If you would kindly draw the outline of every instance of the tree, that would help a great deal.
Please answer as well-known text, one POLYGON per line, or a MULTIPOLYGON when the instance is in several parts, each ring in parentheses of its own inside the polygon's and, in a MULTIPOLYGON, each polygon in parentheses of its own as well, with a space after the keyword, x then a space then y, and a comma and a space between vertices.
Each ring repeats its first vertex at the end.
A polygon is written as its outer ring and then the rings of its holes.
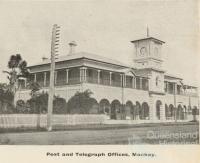
POLYGON ((95 99, 91 98, 92 93, 93 94, 90 90, 87 90, 83 92, 77 92, 74 96, 69 99, 67 107, 68 111, 68 113, 73 114, 93 114, 98 112, 98 110, 97 105, 98 105, 95 99))
MULTIPOLYGON (((31 99, 27 101, 26 106, 30 107, 30 112, 32 113, 36 113, 41 112, 37 109, 38 101, 38 96, 42 95, 39 93, 40 88, 41 89, 40 85, 36 82, 29 82, 28 84, 28 88, 31 89, 30 96, 31 94, 31 99)), ((39 100, 40 102, 40 99, 39 100)))
POLYGON ((67 112, 67 104, 65 99, 57 96, 54 97, 53 106, 53 113, 56 114, 66 114, 67 112))
POLYGON ((12 102, 14 98, 14 96, 12 92, 10 91, 9 86, 8 84, 4 83, 0 83, 0 112, 3 113, 10 113, 14 112, 14 108, 12 104, 12 102))
POLYGON ((27 78, 29 76, 29 72, 27 68, 27 62, 24 60, 22 58, 20 54, 15 54, 17 55, 11 55, 11 56, 8 62, 8 69, 9 67, 10 71, 2 71, 7 74, 7 77, 9 81, 9 88, 11 92, 15 95, 15 94, 17 90, 17 81, 20 77, 25 78, 27 78))
POLYGON ((22 100, 18 100, 16 103, 16 109, 17 113, 29 113, 30 111, 30 107, 28 107, 26 103, 22 100))
POLYGON ((30 108, 30 113, 40 114, 41 113, 46 113, 47 111, 48 97, 48 93, 44 92, 40 93, 39 92, 36 96, 32 96, 31 99, 27 100, 27 107, 29 104, 30 108))
POLYGON ((31 89, 31 93, 30 94, 33 99, 35 96, 37 96, 38 93, 41 88, 42 87, 38 84, 40 83, 34 82, 29 82, 27 87, 30 89, 31 89))
MULTIPOLYGON (((28 100, 26 106, 29 106, 31 111, 30 113, 34 113, 38 114, 42 113, 46 113, 48 108, 47 109, 48 105, 48 94, 47 92, 43 92, 41 93, 37 93, 37 95, 32 96, 32 98, 28 100)), ((66 114, 67 112, 67 104, 65 99, 57 96, 54 96, 53 107, 53 113, 56 114, 66 114)))

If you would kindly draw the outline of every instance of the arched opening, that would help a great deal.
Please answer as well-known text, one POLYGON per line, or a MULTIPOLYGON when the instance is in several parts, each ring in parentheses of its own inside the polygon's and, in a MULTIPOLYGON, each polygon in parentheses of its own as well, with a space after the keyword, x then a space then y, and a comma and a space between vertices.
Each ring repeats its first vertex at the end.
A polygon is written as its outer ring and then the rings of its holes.
POLYGON ((92 98, 90 99, 91 107, 89 110, 89 114, 98 114, 99 106, 97 101, 95 100, 97 99, 92 98))
POLYGON ((140 116, 140 119, 144 120, 148 120, 149 118, 149 107, 147 103, 145 101, 142 105, 141 109, 140 110, 140 114, 139 112, 140 116))
POLYGON ((156 103, 156 115, 158 120, 160 120, 160 112, 162 103, 159 99, 156 103))
POLYGON ((175 119, 175 109, 173 105, 171 104, 170 104, 168 109, 168 113, 169 119, 175 119))
POLYGON ((197 115, 199 115, 199 108, 198 110, 197 106, 194 106, 192 109, 193 121, 197 121, 197 115))
POLYGON ((174 119, 174 107, 171 103, 169 106, 166 104, 165 105, 165 115, 167 120, 170 120, 174 119))
POLYGON ((119 101, 118 100, 114 100, 111 104, 111 111, 110 118, 113 119, 120 119, 121 117, 120 118, 121 109, 121 105, 119 101))
POLYGON ((125 108, 126 112, 126 119, 134 119, 135 118, 134 115, 134 111, 135 113, 133 103, 131 101, 127 101, 125 108))
POLYGON ((108 100, 106 99, 102 99, 99 104, 99 114, 105 114, 109 115, 110 113, 110 104, 108 100))
POLYGON ((182 106, 179 104, 177 108, 176 115, 176 119, 179 120, 183 120, 184 119, 184 115, 182 106))
POLYGON ((134 119, 139 119, 139 113, 141 109, 141 106, 139 102, 137 100, 135 108, 135 116, 136 118, 134 119))

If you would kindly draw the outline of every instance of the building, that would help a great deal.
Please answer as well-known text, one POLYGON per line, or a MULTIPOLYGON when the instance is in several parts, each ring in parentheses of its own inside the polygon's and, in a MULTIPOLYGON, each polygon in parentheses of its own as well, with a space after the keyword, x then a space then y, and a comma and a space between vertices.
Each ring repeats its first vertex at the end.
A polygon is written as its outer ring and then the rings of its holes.
MULTIPOLYGON (((97 102, 100 113, 106 114, 108 119, 127 120, 136 120, 141 122, 180 121, 187 121, 191 120, 192 110, 199 108, 198 99, 198 88, 190 85, 185 85, 183 81, 180 77, 169 75, 162 67, 163 60, 162 59, 161 50, 164 42, 158 39, 151 37, 147 37, 147 38, 131 41, 135 48, 134 58, 134 62, 132 66, 126 65, 114 60, 97 55, 84 52, 75 52, 76 42, 70 42, 70 50, 69 55, 61 56, 56 60, 55 81, 55 93, 67 101, 78 91, 83 91, 89 89, 94 93, 93 97, 97 102)), ((37 64, 31 65, 29 67, 31 74, 31 80, 39 83, 42 87, 44 91, 48 91, 50 75, 50 60, 44 58, 42 62, 37 64)), ((30 90, 26 89, 26 80, 19 80, 19 85, 20 89, 17 91, 15 99, 16 101, 20 99, 27 100, 30 98, 30 90)))

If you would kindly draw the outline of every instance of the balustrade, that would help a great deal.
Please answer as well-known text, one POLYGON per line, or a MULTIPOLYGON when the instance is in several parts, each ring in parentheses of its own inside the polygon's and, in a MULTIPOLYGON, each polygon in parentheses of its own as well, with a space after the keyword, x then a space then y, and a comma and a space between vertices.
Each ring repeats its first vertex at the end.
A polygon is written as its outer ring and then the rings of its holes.
MULTIPOLYGON (((138 77, 136 78, 132 76, 126 76, 125 74, 100 70, 92 69, 84 67, 80 67, 82 68, 76 68, 57 70, 55 72, 55 86, 62 86, 66 85, 79 84, 83 82, 112 86, 117 87, 133 88, 135 89, 148 90, 148 80, 144 78, 140 78, 138 77)), ((42 87, 48 87, 49 85, 50 73, 48 72, 42 72, 38 73, 32 74, 32 78, 29 80, 32 80, 38 83, 42 87)), ((24 85, 23 88, 25 87, 24 85)))

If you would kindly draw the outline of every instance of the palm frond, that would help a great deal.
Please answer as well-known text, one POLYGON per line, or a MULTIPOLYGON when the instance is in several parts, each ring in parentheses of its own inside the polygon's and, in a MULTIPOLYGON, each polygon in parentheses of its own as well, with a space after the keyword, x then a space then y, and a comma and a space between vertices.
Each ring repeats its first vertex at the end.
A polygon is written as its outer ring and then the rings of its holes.
POLYGON ((10 75, 11 75, 11 72, 7 71, 3 71, 1 72, 6 73, 10 75))

